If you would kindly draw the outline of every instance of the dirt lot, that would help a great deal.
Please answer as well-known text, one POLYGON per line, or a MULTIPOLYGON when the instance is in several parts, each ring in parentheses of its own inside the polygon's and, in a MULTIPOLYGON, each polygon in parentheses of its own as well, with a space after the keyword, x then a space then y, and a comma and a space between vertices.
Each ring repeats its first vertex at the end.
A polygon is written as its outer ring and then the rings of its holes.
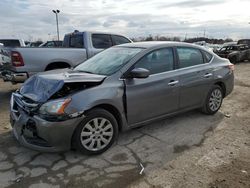
POLYGON ((161 121, 152 124, 144 127, 126 132, 121 134, 116 144, 109 150, 105 153, 99 156, 85 156, 73 151, 51 154, 38 152, 21 147, 14 139, 11 134, 9 123, 8 105, 11 92, 21 85, 13 86, 9 83, 0 82, 0 187, 89 187, 146 187, 171 187, 175 188, 182 187, 194 188, 198 187, 221 188, 233 187, 231 188, 250 187, 250 62, 244 62, 236 66, 235 77, 235 88, 232 94, 226 98, 220 111, 215 116, 206 116, 197 111, 194 111, 161 121), (140 174, 143 165, 144 171, 140 174))

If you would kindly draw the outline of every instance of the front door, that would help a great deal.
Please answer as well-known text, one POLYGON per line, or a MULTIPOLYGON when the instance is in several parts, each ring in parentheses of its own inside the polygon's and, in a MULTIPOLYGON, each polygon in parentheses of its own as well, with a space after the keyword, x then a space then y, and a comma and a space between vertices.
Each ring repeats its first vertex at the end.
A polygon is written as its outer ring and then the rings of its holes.
POLYGON ((146 121, 175 111, 178 109, 179 95, 179 85, 178 76, 175 75, 174 67, 173 48, 164 48, 149 53, 139 60, 134 66, 134 68, 144 68, 149 70, 151 75, 147 78, 143 79, 125 79, 126 88, 127 110, 128 121, 129 125, 132 125, 146 121))

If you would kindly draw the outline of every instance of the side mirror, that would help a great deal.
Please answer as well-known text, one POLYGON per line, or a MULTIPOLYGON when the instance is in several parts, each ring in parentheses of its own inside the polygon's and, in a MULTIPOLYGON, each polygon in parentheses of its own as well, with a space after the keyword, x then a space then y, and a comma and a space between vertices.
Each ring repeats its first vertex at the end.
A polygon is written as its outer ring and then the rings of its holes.
POLYGON ((128 78, 145 78, 149 77, 150 73, 150 71, 146 69, 142 68, 135 68, 128 74, 128 78))

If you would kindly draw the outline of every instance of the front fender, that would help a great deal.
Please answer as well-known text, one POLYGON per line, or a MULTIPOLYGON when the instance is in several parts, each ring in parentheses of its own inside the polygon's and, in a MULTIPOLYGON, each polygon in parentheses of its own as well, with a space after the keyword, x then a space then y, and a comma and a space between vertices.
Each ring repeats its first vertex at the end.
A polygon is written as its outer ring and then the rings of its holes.
POLYGON ((91 109, 96 106, 106 104, 111 105, 117 109, 121 114, 124 113, 123 97, 124 95, 124 87, 123 82, 121 82, 106 84, 105 85, 105 82, 100 85, 80 91, 72 95, 72 101, 69 105, 65 110, 67 114, 75 113, 81 111, 86 111, 91 109))
MULTIPOLYGON (((126 114, 124 108, 124 85, 122 81, 120 81, 116 83, 104 84, 104 83, 98 86, 81 91, 72 95, 72 101, 69 105, 65 110, 66 113, 70 114, 74 114, 74 113, 78 114, 79 112, 83 113, 97 106, 104 105, 108 105, 113 107, 119 112, 119 116, 121 121, 122 127, 121 125, 122 131, 128 130, 129 128, 127 123, 126 114)), ((112 115, 117 116, 118 114, 114 114, 112 115)))
POLYGON ((238 60, 240 53, 238 52, 233 52, 228 54, 228 58, 236 57, 238 60))

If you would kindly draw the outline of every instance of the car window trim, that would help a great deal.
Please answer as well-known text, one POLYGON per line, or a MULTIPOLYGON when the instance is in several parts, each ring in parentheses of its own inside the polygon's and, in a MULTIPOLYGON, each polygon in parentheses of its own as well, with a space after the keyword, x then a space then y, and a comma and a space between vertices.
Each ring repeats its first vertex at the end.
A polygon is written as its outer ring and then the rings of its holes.
POLYGON ((210 61, 207 63, 200 64, 192 66, 182 68, 178 68, 174 71, 184 70, 192 68, 200 67, 201 66, 210 65, 214 59, 215 58, 214 55, 213 55, 210 61))
POLYGON ((204 65, 205 64, 206 64, 210 62, 212 58, 213 58, 213 55, 210 53, 204 50, 200 50, 203 56, 204 65), (211 55, 212 57, 210 60, 210 61, 206 62, 205 63, 206 56, 205 58, 206 54, 204 53, 207 53, 211 55))
MULTIPOLYGON (((207 63, 205 63, 204 54, 201 49, 193 47, 180 46, 176 46, 175 51, 176 49, 177 61, 177 67, 176 69, 178 70, 191 67, 195 67, 201 65, 208 64, 209 62, 207 63), (203 63, 201 64, 199 64, 187 67, 180 68, 180 62, 179 55, 177 49, 178 48, 185 48, 194 49, 200 51, 201 55, 202 55, 203 63)), ((212 56, 211 60, 209 61, 211 62, 214 57, 215 56, 211 54, 212 56)))
POLYGON ((176 59, 177 61, 176 57, 175 50, 174 48, 176 47, 171 46, 173 47, 162 47, 155 49, 154 49, 150 51, 145 54, 134 63, 120 78, 120 80, 128 79, 127 78, 127 76, 129 73, 134 67, 134 65, 144 57, 149 54, 157 50, 165 49, 167 48, 171 48, 173 53, 173 70, 165 71, 160 73, 150 74, 149 77, 153 75, 161 74, 171 72, 176 70, 176 59))
MULTIPOLYGON (((214 59, 215 58, 213 54, 211 54, 212 56, 211 60, 207 63, 196 65, 188 67, 182 68, 177 68, 177 67, 173 70, 163 72, 159 73, 157 73, 149 75, 149 77, 158 75, 163 74, 170 73, 168 74, 175 72, 184 70, 198 67, 210 65, 214 59)), ((121 80, 125 80, 128 78, 126 77, 129 72, 133 69, 134 64, 118 79, 121 80)), ((173 48, 174 52, 176 49, 176 47, 166 47, 169 48, 173 48)), ((175 63, 173 64, 175 64, 178 62, 175 60, 174 59, 175 63)))
POLYGON ((182 70, 193 68, 199 67, 211 64, 214 58, 214 56, 213 56, 210 61, 210 62, 202 64, 200 64, 196 65, 183 68, 178 68, 170 71, 166 71, 161 73, 157 73, 155 74, 149 75, 149 77, 155 75, 166 73, 170 73, 175 72, 182 70))
POLYGON ((138 60, 136 60, 138 61, 134 63, 132 67, 134 68, 135 64, 136 64, 144 57, 155 51, 164 49, 168 49, 168 48, 172 49, 173 59, 173 70, 166 71, 158 73, 150 74, 149 76, 150 78, 150 75, 154 75, 164 73, 175 70, 176 66, 175 68, 175 56, 173 47, 162 47, 164 48, 160 47, 162 48, 155 49, 147 53, 142 57, 138 60))

